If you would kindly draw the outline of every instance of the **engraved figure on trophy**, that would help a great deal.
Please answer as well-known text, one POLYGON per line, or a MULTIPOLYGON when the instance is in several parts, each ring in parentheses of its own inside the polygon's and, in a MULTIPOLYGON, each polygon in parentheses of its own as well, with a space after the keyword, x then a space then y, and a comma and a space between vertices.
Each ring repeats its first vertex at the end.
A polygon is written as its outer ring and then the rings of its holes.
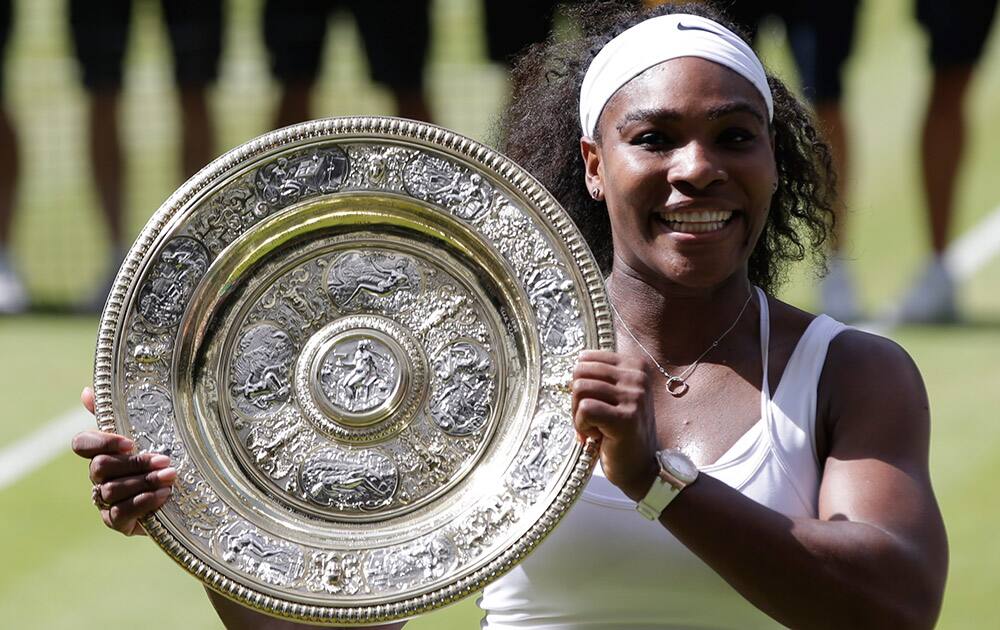
POLYGON ((175 460, 175 465, 179 465, 184 455, 184 450, 173 430, 173 405, 170 394, 164 389, 145 382, 131 389, 126 400, 126 411, 131 421, 135 440, 141 450, 165 454, 175 460))
POLYGON ((399 382, 399 367, 392 353, 370 338, 354 338, 336 344, 327 355, 321 366, 319 377, 321 387, 330 402, 352 413, 363 413, 376 408, 392 396, 399 382))
POLYGON ((290 384, 289 372, 295 351, 294 343, 286 332, 270 324, 258 324, 245 332, 241 337, 233 353, 230 381, 230 392, 237 410, 252 416, 271 411, 280 404, 289 400, 290 384))
POLYGON ((216 536, 217 551, 223 560, 244 572, 254 576, 267 583, 286 586, 294 582, 303 575, 304 561, 301 551, 290 543, 275 540, 262 534, 253 527, 244 521, 236 521, 222 528, 216 536))
POLYGON ((255 186, 264 202, 273 206, 283 206, 312 195, 335 192, 340 189, 348 169, 348 160, 346 155, 340 148, 330 147, 292 156, 283 156, 263 167, 256 173, 255 186))
POLYGON ((453 543, 441 535, 433 535, 422 540, 418 540, 406 547, 381 550, 372 554, 365 564, 365 572, 371 588, 377 592, 404 590, 439 578, 445 575, 456 562, 457 554, 453 543))
POLYGON ((327 283, 328 289, 335 303, 343 308, 363 292, 380 296, 387 296, 399 290, 418 288, 419 278, 415 263, 409 257, 387 252, 359 251, 355 250, 344 253, 337 257, 331 265, 327 283))
POLYGON ((211 253, 215 256, 248 228, 270 212, 264 203, 257 203, 257 198, 247 177, 243 177, 228 186, 209 200, 204 211, 194 217, 189 227, 190 233, 200 239, 211 253))
POLYGON ((584 337, 580 313, 577 308, 573 284, 560 270, 554 267, 541 267, 532 271, 527 278, 529 300, 535 309, 542 343, 557 354, 565 354, 582 348, 584 337))
POLYGON ((244 440, 246 447, 253 456, 255 465, 272 479, 281 479, 289 475, 295 466, 304 459, 304 450, 310 442, 308 432, 304 435, 303 426, 293 408, 285 408, 285 410, 264 421, 253 423, 244 440))
POLYGON ((139 316, 132 320, 126 342, 126 346, 131 349, 126 361, 125 378, 127 383, 132 384, 139 382, 153 380, 163 383, 168 379, 173 349, 173 337, 169 333, 161 334, 156 331, 139 316))
POLYGON ((402 504, 412 503, 445 484, 449 479, 457 463, 454 454, 450 452, 444 438, 439 434, 428 436, 424 440, 412 431, 406 431, 400 434, 400 446, 404 447, 397 457, 402 486, 399 492, 398 501, 402 504))
POLYGON ((406 191, 415 197, 446 208, 456 216, 468 221, 475 221, 488 211, 491 205, 493 190, 479 173, 471 173, 442 158, 419 153, 407 164, 404 171, 406 191))
POLYGON ((492 375, 492 363, 489 355, 483 347, 473 342, 464 340, 453 343, 442 350, 435 359, 433 364, 437 382, 430 400, 431 416, 438 427, 451 436, 468 436, 478 431, 486 424, 490 411, 490 402, 494 386, 492 375))
POLYGON ((565 442, 569 434, 568 426, 556 412, 546 412, 536 423, 535 427, 529 435, 523 448, 524 456, 513 471, 511 482, 512 487, 518 490, 541 490, 560 462, 556 458, 561 451, 558 446, 565 442))
POLYGON ((143 286, 138 301, 138 309, 143 318, 152 325, 158 328, 166 328, 178 324, 195 287, 208 268, 209 259, 207 251, 197 240, 184 236, 173 239, 166 245, 143 286))
POLYGON ((393 499, 399 480, 395 465, 389 457, 375 450, 351 451, 330 450, 311 457, 301 466, 299 475, 303 498, 318 505, 344 511, 371 511, 387 506, 393 499))
POLYGON ((354 595, 361 591, 364 586, 361 573, 360 561, 357 554, 351 553, 316 552, 310 557, 309 571, 305 580, 306 587, 309 591, 336 594, 354 595))
POLYGON ((403 191, 403 170, 408 159, 415 152, 400 147, 379 145, 354 145, 348 148, 348 153, 352 166, 351 172, 345 181, 345 187, 368 189, 385 189, 397 191, 403 191))
POLYGON ((259 302, 260 310, 255 313, 298 332, 320 325, 328 320, 329 303, 318 286, 316 286, 320 272, 313 269, 314 261, 295 269, 283 277, 264 293, 259 302))
POLYGON ((517 518, 513 498, 507 490, 504 495, 495 497, 492 501, 485 502, 484 507, 476 509, 463 525, 458 528, 452 536, 459 548, 469 557, 473 557, 482 551, 501 530, 506 525, 511 523, 517 518))
POLYGON ((222 525, 228 509, 221 501, 205 480, 195 474, 189 469, 181 473, 174 487, 173 500, 179 513, 191 531, 202 538, 209 539, 217 528, 222 525))

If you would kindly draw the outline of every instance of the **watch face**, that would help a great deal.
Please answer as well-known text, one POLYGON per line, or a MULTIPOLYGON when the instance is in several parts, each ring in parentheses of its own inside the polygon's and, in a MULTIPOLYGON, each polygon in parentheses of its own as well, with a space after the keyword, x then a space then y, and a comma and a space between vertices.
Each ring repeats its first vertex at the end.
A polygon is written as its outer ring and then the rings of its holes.
POLYGON ((680 480, 686 483, 692 483, 697 476, 698 469, 687 455, 680 451, 675 449, 667 449, 659 452, 660 461, 664 468, 665 468, 680 480))

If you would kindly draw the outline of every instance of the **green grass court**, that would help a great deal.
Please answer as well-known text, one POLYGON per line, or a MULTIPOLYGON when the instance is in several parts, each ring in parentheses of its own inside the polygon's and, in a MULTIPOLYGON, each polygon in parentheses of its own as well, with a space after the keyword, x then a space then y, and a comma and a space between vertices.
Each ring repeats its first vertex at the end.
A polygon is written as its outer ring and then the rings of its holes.
MULTIPOLYGON (((90 503, 84 462, 69 452, 68 443, 62 455, 0 492, 0 627, 89 629, 140 626, 145 630, 220 628, 200 586, 146 539, 126 539, 104 528, 90 503)), ((994 626, 1000 583, 1000 548, 992 529, 1000 517, 995 481, 1000 475, 1000 365, 1000 255, 974 274, 960 291, 967 326, 903 328, 891 332, 920 365, 929 390, 933 416, 932 473, 951 541, 951 566, 940 627, 948 630, 994 626)), ((927 248, 920 189, 918 154, 920 123, 929 80, 923 36, 912 16, 910 0, 869 0, 864 2, 854 55, 848 64, 846 86, 853 169, 848 179, 851 215, 850 248, 866 309, 875 314, 899 297, 919 268, 927 248)), ((105 245, 85 157, 84 106, 70 52, 62 1, 18 0, 18 20, 7 66, 6 101, 22 134, 23 175, 14 250, 35 298, 52 305, 80 298, 103 273, 105 245)), ((97 320, 92 317, 37 315, 0 319, 0 419, 0 452, 76 406, 79 389, 90 381, 97 320)), ((127 198, 133 234, 177 185, 177 132, 165 40, 151 3, 140 3, 128 68, 123 131, 130 168, 127 198)), ((491 118, 503 106, 504 71, 487 64, 479 26, 479 4, 472 0, 437 0, 434 5, 435 40, 428 80, 439 124, 487 141, 491 118)), ((231 0, 226 57, 213 104, 219 124, 220 153, 266 130, 275 97, 258 34, 258 0, 231 0)), ((995 31, 968 98, 969 140, 957 198, 956 236, 974 227, 1000 205, 1000 116, 1000 36, 995 31)), ((386 95, 370 87, 352 24, 340 19, 330 35, 323 81, 318 88, 314 111, 323 115, 388 113, 386 95)), ((408 625, 415 630, 478 628, 479 615, 471 599, 408 625)), ((792 278, 782 296, 806 309, 812 306, 816 279, 805 270, 792 278)), ((765 30, 764 62, 776 69, 790 68, 779 28, 765 30)))

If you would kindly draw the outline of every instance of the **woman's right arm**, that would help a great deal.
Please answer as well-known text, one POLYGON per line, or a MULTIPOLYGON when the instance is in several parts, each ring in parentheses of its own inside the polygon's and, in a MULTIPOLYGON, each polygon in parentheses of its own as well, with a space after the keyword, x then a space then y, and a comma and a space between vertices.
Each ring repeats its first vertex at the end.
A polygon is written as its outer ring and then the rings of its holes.
MULTIPOLYGON (((159 454, 134 452, 134 442, 121 435, 90 430, 79 433, 72 439, 72 448, 76 454, 90 461, 89 473, 94 489, 92 498, 106 526, 127 535, 145 535, 139 520, 165 505, 178 474, 170 465, 169 457, 159 454)), ((275 618, 238 604, 206 588, 212 604, 227 629, 268 630, 315 630, 315 626, 275 618)), ((81 402, 90 413, 94 414, 94 392, 88 387, 81 393, 81 402)), ((401 630, 405 622, 366 627, 372 630, 401 630)))

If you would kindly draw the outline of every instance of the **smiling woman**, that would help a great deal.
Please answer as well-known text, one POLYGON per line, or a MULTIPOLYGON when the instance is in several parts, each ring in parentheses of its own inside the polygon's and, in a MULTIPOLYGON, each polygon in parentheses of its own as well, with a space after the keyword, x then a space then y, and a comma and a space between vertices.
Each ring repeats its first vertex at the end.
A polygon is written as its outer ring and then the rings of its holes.
POLYGON ((489 629, 544 628, 791 627, 930 627, 938 615, 947 565, 947 542, 927 471, 929 409, 919 373, 903 349, 890 342, 786 305, 772 297, 789 264, 809 257, 822 269, 824 244, 832 227, 835 184, 828 150, 806 112, 780 81, 768 75, 749 45, 721 15, 703 3, 632 12, 609 3, 579 10, 584 37, 537 47, 517 66, 502 148, 550 189, 574 217, 605 272, 617 328, 618 353, 584 353, 573 374, 574 419, 579 435, 600 441, 600 465, 577 506, 537 552, 487 589, 481 602, 489 629))

